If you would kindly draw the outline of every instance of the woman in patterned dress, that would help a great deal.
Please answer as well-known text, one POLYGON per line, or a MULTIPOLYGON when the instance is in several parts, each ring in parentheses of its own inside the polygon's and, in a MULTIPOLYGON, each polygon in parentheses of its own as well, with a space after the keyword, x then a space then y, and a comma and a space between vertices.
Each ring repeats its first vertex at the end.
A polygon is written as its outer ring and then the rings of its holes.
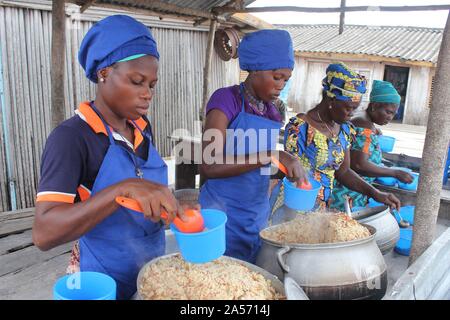
MULTIPOLYGON (((301 113, 290 119, 285 130, 285 150, 298 158, 305 170, 309 172, 310 177, 321 183, 321 188, 318 195, 315 208, 321 208, 330 207, 331 197, 335 179, 345 186, 368 196, 391 207, 400 208, 400 202, 393 194, 381 192, 368 183, 350 168, 350 149, 354 130, 349 121, 360 104, 361 98, 366 90, 366 80, 361 76, 342 63, 328 65, 326 77, 322 81, 323 90, 321 102, 305 114, 301 113)), ((283 189, 281 183, 279 188, 273 189, 276 194, 280 190, 272 210, 273 213, 283 202, 283 189)), ((272 193, 272 199, 276 196, 272 193)))
MULTIPOLYGON (((382 166, 382 153, 380 148, 378 139, 381 132, 374 125, 386 125, 392 120, 397 112, 400 101, 400 96, 391 83, 384 81, 374 80, 370 96, 370 102, 368 107, 362 116, 356 117, 351 121, 355 130, 354 140, 351 149, 351 168, 357 173, 362 175, 364 180, 371 184, 373 183, 376 177, 393 177, 405 183, 412 183, 413 177, 405 171, 382 166)), ((365 207, 368 202, 368 197, 364 194, 351 190, 335 180, 332 196, 332 202, 331 207, 344 211, 344 196, 349 196, 350 207, 365 207)))

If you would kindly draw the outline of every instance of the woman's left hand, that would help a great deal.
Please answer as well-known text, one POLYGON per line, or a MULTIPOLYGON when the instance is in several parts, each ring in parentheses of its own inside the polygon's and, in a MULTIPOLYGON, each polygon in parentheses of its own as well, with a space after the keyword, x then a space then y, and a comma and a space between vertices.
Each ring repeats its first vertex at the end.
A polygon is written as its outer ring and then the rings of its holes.
POLYGON ((392 208, 394 208, 399 211, 401 206, 401 202, 400 201, 394 194, 390 193, 382 192, 378 191, 373 197, 377 202, 379 202, 383 203, 392 208))

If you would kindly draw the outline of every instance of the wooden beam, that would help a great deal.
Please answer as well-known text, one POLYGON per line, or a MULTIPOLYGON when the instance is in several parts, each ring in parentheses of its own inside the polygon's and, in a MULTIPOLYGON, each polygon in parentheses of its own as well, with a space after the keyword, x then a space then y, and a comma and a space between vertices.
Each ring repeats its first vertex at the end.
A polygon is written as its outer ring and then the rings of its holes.
MULTIPOLYGON (((233 7, 221 7, 215 8, 213 12, 217 14, 231 13, 235 13, 242 12, 240 13, 271 12, 284 12, 288 11, 293 12, 322 13, 337 13, 341 12, 341 7, 322 8, 312 7, 284 6, 272 6, 268 7, 249 7, 242 9, 237 9, 233 7)), ((400 11, 404 12, 411 11, 423 11, 446 10, 450 10, 450 5, 430 5, 426 6, 355 6, 345 7, 344 12, 373 11, 380 11, 395 12, 400 11)))
POLYGON ((65 56, 65 0, 60 1, 52 1, 52 54, 51 59, 52 63, 51 72, 51 104, 52 124, 52 128, 54 128, 65 119, 64 107, 65 103, 64 94, 65 56))
POLYGON ((234 20, 248 25, 257 29, 273 29, 274 27, 273 25, 257 17, 250 14, 244 13, 236 13, 231 16, 231 20, 234 20))
POLYGON ((448 84, 450 81, 450 13, 448 16, 441 43, 435 79, 435 86, 432 101, 432 106, 429 113, 419 181, 414 219, 414 227, 413 238, 409 263, 410 266, 432 243, 434 239, 437 219, 440 203, 440 198, 442 186, 442 180, 444 169, 444 164, 449 146, 450 128, 450 103, 450 88, 448 84))
POLYGON ((404 66, 404 65, 426 67, 434 68, 436 66, 435 63, 430 62, 426 61, 417 61, 407 60, 399 58, 387 57, 367 54, 337 53, 315 52, 305 52, 296 50, 295 55, 302 58, 313 59, 341 60, 348 61, 356 60, 360 61, 383 62, 401 65, 404 66))
POLYGON ((342 34, 344 30, 345 16, 345 12, 346 0, 341 0, 341 5, 340 10, 341 8, 340 15, 339 32, 339 34, 342 34))
POLYGON ((217 20, 211 20, 206 51, 206 55, 203 76, 203 92, 202 103, 199 118, 203 123, 205 119, 204 118, 207 101, 208 101, 209 93, 210 72, 213 52, 214 48, 214 36, 216 31, 217 25, 217 20))
POLYGON ((96 0, 90 0, 88 1, 87 1, 81 6, 80 11, 82 13, 86 11, 96 0))

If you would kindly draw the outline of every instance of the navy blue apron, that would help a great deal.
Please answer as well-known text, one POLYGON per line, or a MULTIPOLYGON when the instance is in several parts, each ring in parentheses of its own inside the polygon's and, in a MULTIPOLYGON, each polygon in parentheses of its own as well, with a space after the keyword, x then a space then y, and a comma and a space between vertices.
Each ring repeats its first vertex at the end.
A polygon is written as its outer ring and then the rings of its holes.
MULTIPOLYGON (((80 271, 95 271, 107 274, 114 278, 117 284, 117 299, 129 299, 136 291, 136 281, 139 270, 145 263, 154 258, 163 255, 165 250, 165 235, 163 226, 159 223, 154 223, 145 218, 143 214, 136 213, 121 207, 102 221, 80 239, 80 271)), ((149 147, 147 160, 140 158, 124 147, 115 143, 110 129, 94 106, 92 105, 99 115, 103 122, 107 131, 110 144, 93 186, 91 196, 110 186, 126 179, 139 177, 154 182, 167 185, 167 166, 153 146, 149 135, 141 131, 145 139, 149 139, 149 147)), ((133 124, 140 130, 139 126, 133 124)))
MULTIPOLYGON (((270 175, 261 175, 261 169, 256 169, 240 175, 232 177, 212 179, 208 179, 202 187, 199 199, 202 208, 212 208, 222 210, 227 214, 228 220, 226 226, 226 255, 249 262, 254 263, 261 244, 259 233, 267 224, 270 210, 268 193, 269 189, 270 175)), ((250 144, 246 143, 245 135, 231 134, 227 133, 225 149, 226 154, 248 154, 270 150, 275 150, 281 123, 245 112, 245 108, 242 83, 240 88, 242 103, 241 111, 228 127, 228 129, 241 130, 253 129, 257 130, 257 143, 250 144)))

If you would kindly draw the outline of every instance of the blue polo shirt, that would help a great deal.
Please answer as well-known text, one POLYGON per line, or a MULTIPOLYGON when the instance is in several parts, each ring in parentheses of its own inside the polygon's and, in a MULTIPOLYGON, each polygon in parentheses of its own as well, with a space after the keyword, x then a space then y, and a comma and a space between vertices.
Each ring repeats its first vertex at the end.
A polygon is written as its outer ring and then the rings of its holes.
MULTIPOLYGON (((92 108, 88 102, 82 102, 73 117, 65 121, 52 131, 48 138, 43 152, 41 164, 41 177, 38 188, 36 202, 46 201, 72 203, 88 199, 102 163, 110 144, 105 127, 99 116, 92 108)), ((126 141, 110 127, 115 142, 132 151, 138 156, 146 160, 148 155, 149 141, 142 136, 141 130, 152 136, 150 123, 145 116, 134 122, 138 127, 134 126, 134 142, 126 141)))

